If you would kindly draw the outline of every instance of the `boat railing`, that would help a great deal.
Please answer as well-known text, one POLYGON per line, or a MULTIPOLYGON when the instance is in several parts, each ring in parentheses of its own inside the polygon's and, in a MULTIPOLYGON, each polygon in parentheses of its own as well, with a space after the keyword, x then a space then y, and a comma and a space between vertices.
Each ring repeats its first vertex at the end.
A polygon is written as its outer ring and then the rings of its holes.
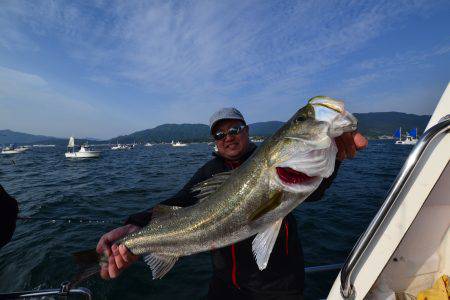
POLYGON ((351 281, 353 271, 356 265, 359 261, 370 242, 390 210, 394 205, 399 194, 420 158, 421 158, 430 142, 440 135, 445 134, 450 130, 450 114, 441 119, 438 123, 429 129, 424 133, 411 152, 397 177, 392 185, 384 202, 377 214, 375 216, 365 232, 359 238, 349 255, 341 271, 341 295, 345 298, 350 298, 354 293, 354 287, 351 281))
POLYGON ((366 231, 361 235, 356 244, 350 253, 341 271, 340 277, 341 283, 341 295, 345 298, 351 298, 354 294, 354 287, 351 281, 352 279, 352 274, 357 264, 380 226, 392 207, 396 203, 399 194, 420 158, 421 158, 430 142, 440 135, 445 134, 450 131, 450 114, 441 119, 439 123, 428 129, 423 135, 413 149, 407 159, 391 187, 383 204, 369 225, 366 231))
POLYGON ((0 299, 21 299, 34 298, 39 297, 39 298, 47 296, 58 296, 58 299, 66 299, 70 296, 74 295, 81 296, 85 299, 90 300, 92 299, 92 294, 90 290, 84 287, 72 288, 70 286, 70 282, 62 282, 60 289, 48 289, 31 291, 17 292, 8 293, 4 294, 0 293, 0 299))
MULTIPOLYGON (((72 295, 83 296, 84 299, 91 300, 92 298, 92 294, 90 290, 84 287, 74 288, 70 288, 70 282, 62 282, 60 289, 49 289, 29 291, 20 292, 4 293, 0 293, 0 300, 7 299, 22 299, 39 297, 50 296, 58 296, 59 298, 66 299, 72 295)), ((307 274, 337 270, 340 270, 344 263, 338 263, 336 264, 332 264, 316 266, 306 267, 304 272, 307 274)))

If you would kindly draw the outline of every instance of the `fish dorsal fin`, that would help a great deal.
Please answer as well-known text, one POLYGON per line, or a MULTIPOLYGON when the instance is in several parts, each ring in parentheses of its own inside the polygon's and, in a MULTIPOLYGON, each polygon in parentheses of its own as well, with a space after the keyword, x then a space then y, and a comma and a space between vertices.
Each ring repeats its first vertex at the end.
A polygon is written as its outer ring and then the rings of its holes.
POLYGON ((216 174, 212 177, 193 186, 191 190, 193 192, 199 192, 196 196, 199 200, 200 201, 204 200, 206 198, 210 195, 217 191, 220 186, 229 178, 232 172, 233 171, 226 171, 228 172, 224 172, 216 174))
POLYGON ((152 254, 145 255, 143 258, 147 265, 149 265, 152 270, 153 279, 159 279, 163 277, 174 265, 178 259, 178 257, 152 253, 152 254))
POLYGON ((256 262, 260 270, 264 270, 267 266, 273 247, 275 243, 282 223, 282 219, 280 219, 274 223, 263 232, 257 234, 253 240, 252 245, 252 251, 255 257, 256 262))
POLYGON ((268 198, 268 201, 266 201, 253 212, 250 216, 250 221, 253 221, 258 219, 263 216, 268 212, 274 209, 280 205, 283 194, 283 192, 279 190, 276 190, 271 192, 268 198))
POLYGON ((158 218, 165 215, 169 214, 181 208, 182 207, 176 206, 171 206, 160 204, 159 204, 152 208, 152 218, 158 218))

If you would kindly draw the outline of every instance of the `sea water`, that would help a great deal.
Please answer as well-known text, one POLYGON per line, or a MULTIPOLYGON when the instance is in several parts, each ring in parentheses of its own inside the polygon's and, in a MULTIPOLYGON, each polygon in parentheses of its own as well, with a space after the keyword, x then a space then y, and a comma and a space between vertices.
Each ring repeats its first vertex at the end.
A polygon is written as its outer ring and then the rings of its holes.
MULTIPOLYGON (((22 154, 11 156, 0 156, 0 184, 19 201, 20 215, 44 218, 63 218, 103 220, 108 222, 102 223, 34 220, 28 221, 19 221, 12 241, 0 250, 0 293, 33 289, 58 288, 61 283, 70 279, 77 272, 70 253, 95 247, 98 240, 103 234, 117 226, 129 215, 144 210, 169 197, 182 187, 197 169, 211 158, 212 146, 202 143, 179 147, 168 145, 155 145, 151 147, 140 147, 126 151, 112 151, 105 148, 100 159, 72 160, 64 158, 65 147, 45 148, 34 148, 22 154)), ((370 141, 368 148, 359 152, 356 158, 346 161, 342 164, 337 177, 322 199, 318 202, 301 204, 294 212, 298 222, 298 229, 303 247, 306 266, 313 266, 343 262, 359 236, 364 230, 384 200, 391 185, 411 150, 411 146, 394 145, 392 141, 370 141)), ((211 258, 207 252, 180 259, 172 270, 161 280, 152 281, 150 269, 142 263, 137 263, 126 270, 116 280, 105 281, 96 276, 89 279, 82 284, 93 292, 95 299, 205 299, 211 274, 211 258)), ((333 271, 307 275, 305 285, 305 299, 315 299, 326 297, 338 271, 333 271)))

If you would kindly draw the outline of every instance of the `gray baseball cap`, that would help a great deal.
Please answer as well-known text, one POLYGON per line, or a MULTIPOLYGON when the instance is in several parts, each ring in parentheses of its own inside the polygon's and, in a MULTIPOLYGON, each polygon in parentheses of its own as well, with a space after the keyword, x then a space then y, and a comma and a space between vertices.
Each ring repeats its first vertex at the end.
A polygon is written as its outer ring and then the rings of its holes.
POLYGON ((244 122, 244 124, 246 123, 244 118, 240 111, 235 108, 231 107, 232 108, 222 108, 217 111, 211 116, 209 121, 210 125, 211 132, 215 124, 219 121, 227 119, 233 119, 240 120, 244 122))

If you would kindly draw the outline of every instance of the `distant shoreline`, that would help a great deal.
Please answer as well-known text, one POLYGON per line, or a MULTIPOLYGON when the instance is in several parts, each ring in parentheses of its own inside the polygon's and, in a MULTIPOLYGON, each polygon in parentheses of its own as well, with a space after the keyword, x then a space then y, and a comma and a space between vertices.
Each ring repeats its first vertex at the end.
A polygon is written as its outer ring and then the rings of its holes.
MULTIPOLYGON (((189 143, 196 142, 212 142, 213 140, 210 135, 209 126, 204 124, 164 124, 153 128, 134 132, 127 135, 118 136, 110 139, 79 138, 75 137, 79 141, 87 142, 91 144, 114 144, 119 143, 123 144, 140 143, 169 143, 173 140, 189 143)), ((418 127, 419 135, 423 132, 431 116, 427 115, 418 115, 395 112, 380 112, 378 113, 357 113, 353 114, 358 118, 358 130, 369 139, 380 139, 380 137, 391 137, 396 130, 401 127, 407 130, 418 127)), ((65 138, 58 138, 40 135, 36 135, 8 130, 0 130, 0 145, 8 145, 13 143, 19 145, 42 144, 49 144, 66 145, 69 137, 65 138)), ((250 135, 256 139, 269 137, 285 123, 278 121, 250 123, 250 135)))

